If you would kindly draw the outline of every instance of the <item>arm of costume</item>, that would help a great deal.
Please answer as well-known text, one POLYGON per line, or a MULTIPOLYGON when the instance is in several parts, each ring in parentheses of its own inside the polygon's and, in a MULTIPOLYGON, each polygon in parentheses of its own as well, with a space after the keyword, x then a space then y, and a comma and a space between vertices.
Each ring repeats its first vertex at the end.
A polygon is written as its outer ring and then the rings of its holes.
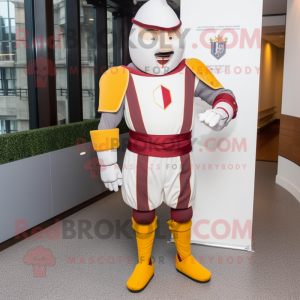
POLYGON ((224 88, 221 84, 206 66, 200 60, 192 58, 186 60, 186 64, 192 71, 196 76, 198 83, 195 90, 194 96, 199 97, 210 105, 211 105, 213 109, 221 109, 225 111, 228 115, 228 119, 227 123, 232 119, 236 118, 238 108, 235 97, 232 91, 224 88))
POLYGON ((117 161, 117 149, 119 146, 119 130, 117 127, 122 120, 125 106, 125 98, 123 98, 121 106, 119 110, 115 113, 103 112, 98 126, 98 130, 90 133, 94 138, 92 141, 94 148, 97 152, 98 158, 101 165, 109 166, 115 164, 117 161), (97 147, 102 143, 102 147, 97 147), (96 140, 95 145, 93 144, 96 140))
POLYGON ((100 165, 109 166, 115 164, 117 161, 117 149, 119 146, 119 129, 117 127, 122 120, 125 104, 124 100, 129 80, 129 71, 122 67, 118 67, 106 71, 102 76, 99 84, 100 92, 99 107, 98 112, 102 112, 101 119, 97 130, 90 132, 93 146, 98 155, 100 165))

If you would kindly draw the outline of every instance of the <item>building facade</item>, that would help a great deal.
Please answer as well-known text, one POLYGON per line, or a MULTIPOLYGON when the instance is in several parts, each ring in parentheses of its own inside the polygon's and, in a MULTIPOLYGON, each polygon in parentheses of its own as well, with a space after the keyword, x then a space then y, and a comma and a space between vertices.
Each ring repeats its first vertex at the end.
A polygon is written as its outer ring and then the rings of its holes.
MULTIPOLYGON (((28 63, 26 52, 29 48, 34 51, 34 45, 39 45, 39 41, 29 41, 25 21, 25 10, 26 0, 2 0, 0 3, 0 134, 30 130, 29 113, 28 84, 28 63)), ((83 120, 95 119, 95 74, 98 70, 95 67, 95 41, 94 18, 95 10, 94 6, 82 0, 78 0, 79 10, 79 14, 81 62, 81 70, 70 65, 68 70, 67 63, 66 18, 65 0, 53 0, 53 17, 54 35, 51 42, 54 46, 54 66, 56 70, 55 82, 56 86, 57 116, 57 124, 62 124, 69 123, 68 105, 72 99, 68 99, 68 95, 67 91, 69 74, 76 74, 82 78, 82 100, 83 120)), ((107 21, 105 33, 107 41, 106 45, 107 57, 107 67, 113 67, 113 15, 111 11, 107 11, 107 21)), ((78 43, 74 40, 72 45, 68 47, 78 47, 78 43)))

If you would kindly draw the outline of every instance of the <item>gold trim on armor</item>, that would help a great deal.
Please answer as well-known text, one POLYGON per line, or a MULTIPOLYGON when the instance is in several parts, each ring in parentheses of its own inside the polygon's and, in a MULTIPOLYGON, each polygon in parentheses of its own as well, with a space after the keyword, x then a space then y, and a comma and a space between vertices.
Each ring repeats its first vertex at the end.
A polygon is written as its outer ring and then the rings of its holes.
POLYGON ((223 88, 222 84, 220 83, 212 73, 206 66, 205 64, 198 59, 194 58, 189 58, 191 59, 186 59, 186 64, 189 68, 200 80, 213 89, 218 89, 223 88))

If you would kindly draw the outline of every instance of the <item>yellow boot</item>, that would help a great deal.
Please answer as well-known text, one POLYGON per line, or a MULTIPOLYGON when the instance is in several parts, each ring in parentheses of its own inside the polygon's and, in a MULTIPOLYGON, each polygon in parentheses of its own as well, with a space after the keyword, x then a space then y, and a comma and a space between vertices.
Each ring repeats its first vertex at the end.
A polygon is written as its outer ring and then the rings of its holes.
POLYGON ((143 290, 147 285, 154 275, 154 265, 151 256, 152 248, 155 234, 155 230, 157 227, 157 216, 151 224, 147 225, 143 225, 139 224, 132 218, 133 228, 136 232, 137 245, 138 249, 139 263, 137 264, 133 273, 127 282, 127 288, 132 292, 139 292, 143 290))
POLYGON ((204 283, 209 281, 211 277, 211 272, 204 267, 198 262, 196 260, 191 254, 191 249, 190 244, 192 221, 184 223, 178 223, 172 220, 168 221, 169 227, 173 234, 173 236, 177 250, 176 261, 176 269, 181 273, 197 282, 204 283))

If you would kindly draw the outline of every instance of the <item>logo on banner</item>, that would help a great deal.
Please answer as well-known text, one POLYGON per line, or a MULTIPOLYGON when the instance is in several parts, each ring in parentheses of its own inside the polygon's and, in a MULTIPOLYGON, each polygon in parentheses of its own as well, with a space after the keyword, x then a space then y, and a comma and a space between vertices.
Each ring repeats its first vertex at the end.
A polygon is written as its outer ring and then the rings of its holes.
POLYGON ((227 38, 224 38, 223 40, 223 36, 218 35, 218 36, 213 39, 214 38, 210 38, 211 46, 211 53, 215 58, 219 60, 222 57, 226 54, 226 48, 227 38))

